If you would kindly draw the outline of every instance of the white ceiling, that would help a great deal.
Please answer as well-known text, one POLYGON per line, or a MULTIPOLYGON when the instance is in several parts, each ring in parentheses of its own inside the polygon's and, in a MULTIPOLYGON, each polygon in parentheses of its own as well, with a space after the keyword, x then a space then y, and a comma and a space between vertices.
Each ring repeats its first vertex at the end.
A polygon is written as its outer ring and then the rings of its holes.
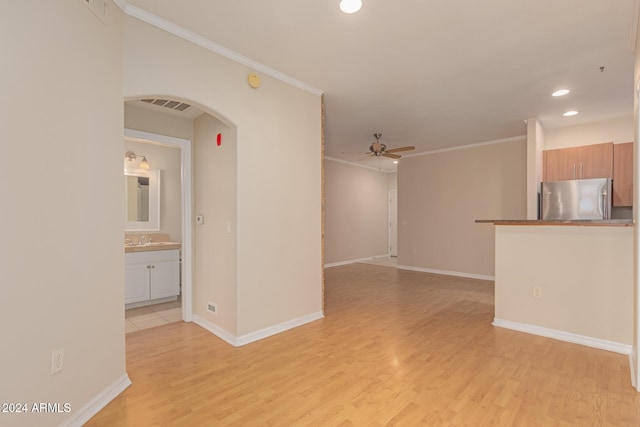
MULTIPOLYGON (((634 25, 637 21, 637 0, 363 0, 364 8, 352 16, 340 12, 337 0, 128 0, 130 4, 300 81, 322 90, 325 98, 325 151, 327 156, 355 162, 367 151, 375 131, 383 134, 381 141, 391 148, 414 144, 418 153, 526 135, 525 119, 538 117, 546 130, 633 113, 634 25), (551 92, 562 87, 571 88, 571 94, 561 98, 551 98, 551 92), (567 118, 561 114, 568 109, 580 110, 579 116, 567 118)), ((383 168, 394 167, 386 160, 372 159, 369 164, 383 168)))

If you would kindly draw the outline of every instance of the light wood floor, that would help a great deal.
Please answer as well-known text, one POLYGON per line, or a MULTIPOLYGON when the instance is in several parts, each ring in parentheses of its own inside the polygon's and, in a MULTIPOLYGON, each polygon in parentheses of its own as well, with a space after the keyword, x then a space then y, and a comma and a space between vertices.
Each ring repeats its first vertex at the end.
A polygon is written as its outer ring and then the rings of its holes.
POLYGON ((236 349, 194 324, 179 323, 127 334, 127 372, 134 383, 86 425, 95 426, 368 426, 394 425, 413 426, 636 426, 640 425, 640 394, 632 390, 627 356, 493 327, 493 286, 490 282, 433 275, 362 264, 326 269, 326 313, 323 319, 236 349))

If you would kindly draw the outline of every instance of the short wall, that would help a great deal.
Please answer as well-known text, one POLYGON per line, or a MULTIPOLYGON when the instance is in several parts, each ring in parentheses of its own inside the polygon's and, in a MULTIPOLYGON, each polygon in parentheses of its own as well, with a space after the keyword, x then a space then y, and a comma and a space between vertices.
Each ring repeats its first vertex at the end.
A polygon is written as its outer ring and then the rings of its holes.
POLYGON ((496 226, 495 323, 499 326, 517 324, 549 329, 561 333, 567 333, 630 347, 633 341, 633 227, 548 226, 496 226), (534 297, 534 287, 540 288, 541 297, 534 297))

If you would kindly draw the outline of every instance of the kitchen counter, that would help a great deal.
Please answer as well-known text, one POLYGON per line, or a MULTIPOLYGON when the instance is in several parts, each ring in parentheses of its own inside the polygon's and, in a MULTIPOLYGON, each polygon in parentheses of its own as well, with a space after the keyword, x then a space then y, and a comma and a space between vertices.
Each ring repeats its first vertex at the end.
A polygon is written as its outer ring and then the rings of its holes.
POLYGON ((518 219, 512 220, 498 219, 489 219, 485 220, 476 220, 475 223, 492 223, 496 225, 506 226, 510 225, 519 226, 605 226, 628 227, 633 227, 633 220, 629 219, 588 220, 534 220, 518 219))
POLYGON ((173 242, 155 242, 148 244, 150 243, 139 245, 124 245, 125 253, 136 252, 158 251, 162 250, 179 249, 181 248, 181 243, 173 242))

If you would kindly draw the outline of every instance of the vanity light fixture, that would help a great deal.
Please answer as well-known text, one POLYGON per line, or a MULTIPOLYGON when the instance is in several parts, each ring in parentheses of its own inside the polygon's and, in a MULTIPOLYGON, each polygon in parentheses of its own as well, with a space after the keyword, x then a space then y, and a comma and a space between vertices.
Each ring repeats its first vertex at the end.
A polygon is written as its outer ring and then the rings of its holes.
POLYGON ((362 1, 360 0, 341 0, 340 4, 340 8, 342 12, 349 14, 351 14, 359 11, 362 7, 362 1))
POLYGON ((579 112, 574 110, 570 110, 572 111, 568 111, 564 113, 563 112, 563 116, 567 117, 574 116, 578 114, 579 114, 579 112))
POLYGON ((149 168, 150 170, 150 166, 144 155, 142 158, 142 160, 139 165, 140 168, 148 170, 149 168))
POLYGON ((559 89, 552 93, 553 98, 554 97, 558 97, 566 95, 571 91, 567 89, 559 89))
POLYGON ((140 156, 136 155, 133 151, 127 151, 124 156, 127 161, 131 162, 135 161, 138 157, 142 157, 142 159, 138 165, 139 168, 146 169, 146 170, 150 169, 150 166, 145 156, 140 156))

